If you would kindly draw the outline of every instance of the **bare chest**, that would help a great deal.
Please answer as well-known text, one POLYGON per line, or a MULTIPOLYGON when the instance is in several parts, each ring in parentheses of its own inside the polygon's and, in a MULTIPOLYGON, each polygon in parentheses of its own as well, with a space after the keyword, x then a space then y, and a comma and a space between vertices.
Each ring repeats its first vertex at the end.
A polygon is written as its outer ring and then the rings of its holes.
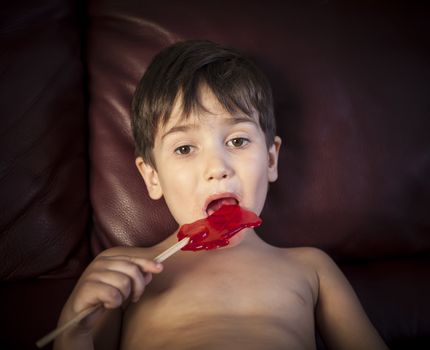
POLYGON ((219 254, 192 261, 177 259, 165 265, 165 272, 155 277, 139 303, 128 308, 125 319, 125 328, 130 338, 139 333, 181 331, 195 324, 207 324, 216 319, 222 319, 224 324, 235 323, 231 326, 240 326, 248 334, 254 326, 251 320, 265 320, 270 323, 276 323, 284 331, 288 329, 295 332, 295 327, 303 332, 314 332, 313 311, 314 305, 312 287, 305 271, 298 271, 296 267, 285 265, 285 262, 273 256, 268 257, 262 262, 263 256, 249 254, 234 258, 228 254, 219 254))
POLYGON ((154 284, 153 289, 144 303, 156 302, 158 308, 163 305, 170 310, 175 309, 182 315, 197 311, 211 314, 228 313, 248 315, 253 314, 280 314, 284 311, 290 310, 293 305, 299 308, 305 307, 311 304, 311 295, 305 280, 301 278, 297 279, 292 276, 283 276, 260 266, 239 265, 224 269, 214 266, 198 267, 184 274, 164 283, 154 284))

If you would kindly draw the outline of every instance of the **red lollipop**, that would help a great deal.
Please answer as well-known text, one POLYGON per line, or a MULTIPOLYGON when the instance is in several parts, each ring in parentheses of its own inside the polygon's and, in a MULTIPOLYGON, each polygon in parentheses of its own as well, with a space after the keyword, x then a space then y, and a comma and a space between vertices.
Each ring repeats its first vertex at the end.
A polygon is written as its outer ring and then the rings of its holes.
POLYGON ((189 243, 180 249, 193 251, 204 250, 210 250, 229 245, 229 239, 241 230, 248 227, 256 227, 262 224, 262 220, 256 214, 237 205, 224 205, 206 218, 198 220, 190 224, 185 224, 181 226, 177 236, 179 241, 187 237, 190 238, 189 243))

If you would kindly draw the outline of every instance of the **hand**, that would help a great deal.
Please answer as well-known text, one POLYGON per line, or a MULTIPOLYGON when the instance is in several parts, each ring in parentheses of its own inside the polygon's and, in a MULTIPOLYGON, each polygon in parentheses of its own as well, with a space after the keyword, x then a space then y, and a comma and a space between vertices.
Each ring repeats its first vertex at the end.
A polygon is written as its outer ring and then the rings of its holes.
POLYGON ((146 286, 152 279, 152 273, 160 273, 162 270, 162 265, 151 260, 137 256, 121 255, 111 255, 107 252, 114 252, 110 250, 99 255, 86 269, 77 284, 65 306, 59 321, 59 326, 71 319, 82 311, 96 305, 100 304, 104 307, 99 309, 81 321, 77 328, 79 328, 79 333, 88 333, 94 326, 96 322, 107 309, 114 309, 119 307, 129 300, 136 302, 141 298, 146 286))

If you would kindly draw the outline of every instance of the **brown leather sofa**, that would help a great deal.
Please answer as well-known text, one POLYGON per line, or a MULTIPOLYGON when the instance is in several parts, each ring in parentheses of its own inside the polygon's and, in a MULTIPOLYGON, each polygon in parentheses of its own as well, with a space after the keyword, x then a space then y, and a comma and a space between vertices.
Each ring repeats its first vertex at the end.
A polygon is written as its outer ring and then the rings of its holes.
POLYGON ((418 1, 407 2, 317 1, 305 4, 297 1, 131 1, 47 1, 15 1, 3 4, 0 14, 0 111, 1 115, 0 130, 0 349, 33 349, 36 340, 54 327, 62 306, 82 270, 98 251, 114 245, 150 246, 169 235, 176 227, 163 201, 151 202, 135 167, 129 120, 129 105, 134 86, 155 52, 179 39, 204 38, 237 47, 255 59, 273 84, 279 133, 285 142, 280 156, 280 179, 270 187, 269 199, 262 215, 264 223, 259 232, 268 243, 283 247, 316 246, 331 254, 350 280, 372 321, 391 349, 430 349, 430 8, 418 1))

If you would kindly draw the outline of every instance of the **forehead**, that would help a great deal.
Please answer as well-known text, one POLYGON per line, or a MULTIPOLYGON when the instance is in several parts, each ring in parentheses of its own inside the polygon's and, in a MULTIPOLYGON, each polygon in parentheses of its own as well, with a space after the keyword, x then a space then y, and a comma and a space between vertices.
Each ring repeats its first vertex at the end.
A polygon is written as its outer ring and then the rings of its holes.
POLYGON ((210 88, 203 84, 199 89, 198 101, 191 109, 189 114, 184 113, 182 94, 178 93, 173 105, 171 113, 164 124, 160 125, 159 131, 170 129, 175 126, 187 124, 192 124, 196 125, 203 121, 207 118, 211 119, 215 118, 222 119, 224 123, 235 124, 242 122, 250 122, 259 125, 256 111, 251 115, 247 115, 238 109, 232 112, 228 111, 219 101, 210 88))

